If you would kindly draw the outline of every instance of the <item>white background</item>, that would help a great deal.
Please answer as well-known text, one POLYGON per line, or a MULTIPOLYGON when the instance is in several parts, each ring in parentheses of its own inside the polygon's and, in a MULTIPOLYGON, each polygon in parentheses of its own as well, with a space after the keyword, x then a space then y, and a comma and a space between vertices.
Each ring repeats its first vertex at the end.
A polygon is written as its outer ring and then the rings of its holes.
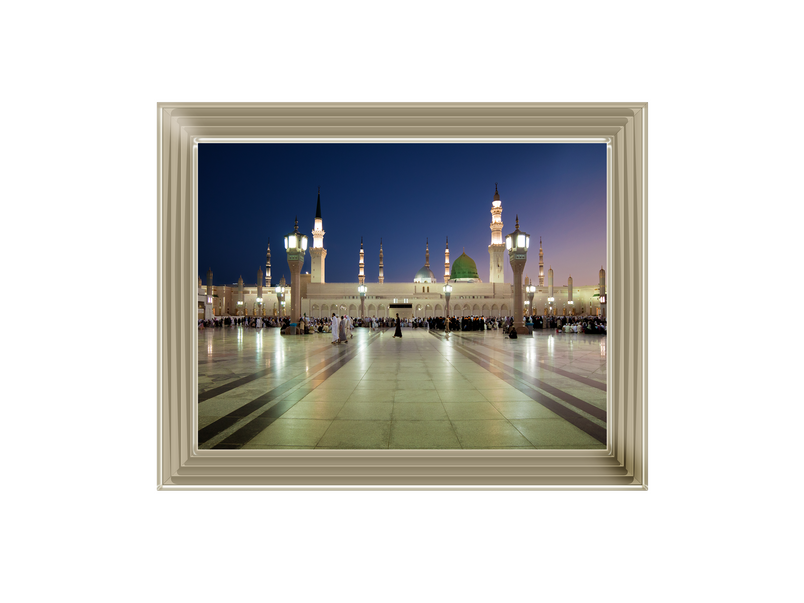
MULTIPOLYGON (((801 387, 792 381, 800 366, 800 271, 801 165, 801 41, 791 3, 517 3, 513 2, 303 3, 130 3, 23 3, 4 10, 2 191, 4 452, 13 461, 4 468, 3 591, 8 601, 243 601, 463 601, 773 601, 799 598, 801 562, 801 387), (650 429, 649 492, 344 492, 324 493, 156 492, 156 105, 158 101, 649 101, 650 429)), ((222 227, 232 228, 249 216, 234 203, 222 227)))

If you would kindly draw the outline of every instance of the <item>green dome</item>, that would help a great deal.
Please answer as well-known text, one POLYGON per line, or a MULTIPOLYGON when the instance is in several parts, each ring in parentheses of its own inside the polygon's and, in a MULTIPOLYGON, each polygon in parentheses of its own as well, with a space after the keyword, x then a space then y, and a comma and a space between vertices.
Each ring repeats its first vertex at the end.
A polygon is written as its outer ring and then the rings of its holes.
POLYGON ((460 279, 479 279, 476 264, 464 251, 454 262, 451 269, 450 278, 451 280, 460 279))

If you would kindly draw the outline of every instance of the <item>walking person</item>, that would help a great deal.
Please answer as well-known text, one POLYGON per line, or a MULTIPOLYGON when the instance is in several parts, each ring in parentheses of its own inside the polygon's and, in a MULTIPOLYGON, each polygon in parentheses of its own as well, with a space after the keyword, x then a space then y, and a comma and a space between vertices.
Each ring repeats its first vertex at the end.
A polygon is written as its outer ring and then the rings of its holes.
POLYGON ((346 323, 345 316, 341 315, 338 326, 338 338, 339 342, 348 343, 346 335, 346 323))
POLYGON ((398 312, 396 315, 396 328, 394 333, 393 338, 400 338, 402 337, 401 328, 401 324, 398 312))
POLYGON ((332 344, 339 344, 338 337, 339 339, 338 333, 339 319, 333 312, 331 322, 332 344))

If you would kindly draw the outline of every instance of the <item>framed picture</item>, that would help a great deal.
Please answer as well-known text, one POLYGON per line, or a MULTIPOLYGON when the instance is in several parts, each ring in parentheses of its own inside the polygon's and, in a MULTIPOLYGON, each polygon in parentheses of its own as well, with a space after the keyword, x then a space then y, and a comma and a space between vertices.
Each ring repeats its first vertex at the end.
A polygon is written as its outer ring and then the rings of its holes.
MULTIPOLYGON (((647 488, 647 299, 646 178, 647 105, 643 103, 571 104, 294 104, 159 103, 158 111, 158 384, 158 489, 643 489, 647 488), (605 192, 605 264, 598 289, 551 281, 549 297, 543 272, 524 305, 522 273, 517 273, 514 258, 526 258, 525 224, 507 247, 512 267, 504 267, 505 242, 494 229, 500 193, 488 192, 492 234, 488 283, 483 284, 466 260, 450 275, 448 250, 443 278, 430 271, 430 240, 424 246, 425 267, 415 275, 411 300, 383 281, 380 255, 379 282, 364 269, 361 240, 359 273, 360 293, 325 284, 319 195, 315 224, 295 224, 275 211, 264 212, 253 202, 221 207, 222 227, 237 230, 238 221, 281 222, 301 251, 297 271, 289 270, 287 242, 275 241, 275 263, 290 285, 292 309, 283 310, 277 272, 271 275, 270 249, 264 272, 257 265, 246 286, 226 274, 227 285, 214 286, 210 269, 207 284, 200 282, 199 212, 208 220, 209 205, 199 206, 199 173, 207 149, 254 148, 259 143, 272 149, 321 150, 332 154, 332 149, 399 149, 407 157, 417 149, 446 148, 545 148, 550 145, 598 147, 605 192), (214 372, 199 372, 200 339, 223 351, 225 338, 198 331, 199 321, 249 324, 231 328, 257 338, 270 320, 274 340, 297 341, 292 333, 312 325, 326 327, 330 314, 395 320, 393 313, 406 315, 396 322, 427 329, 427 334, 464 355, 466 376, 475 367, 467 359, 493 370, 490 358, 459 349, 437 317, 457 317, 459 329, 478 322, 528 334, 537 321, 522 318, 542 304, 541 315, 602 315, 606 320, 604 397, 596 410, 604 418, 586 430, 598 439, 551 447, 482 447, 486 440, 459 433, 462 445, 437 444, 431 449, 386 446, 371 448, 331 445, 278 447, 275 441, 232 437, 244 413, 228 418, 199 414, 199 403, 240 383, 230 376, 214 388, 214 372), (441 291, 446 282, 465 294, 452 313, 441 291), (310 265, 305 266, 301 234, 309 231, 310 265), (563 307, 554 303, 553 285, 564 287, 563 307)), ((287 403, 263 404, 279 417, 309 392, 302 390, 295 398, 286 392, 287 403)), ((532 397, 559 414, 564 408, 535 389, 549 386, 535 379, 532 397)), ((288 199, 288 211, 311 213, 312 208, 298 209, 302 199, 288 199)), ((535 263, 530 257, 527 284, 534 285, 535 263)), ((266 411, 262 427, 269 427, 276 418, 266 411)), ((457 404, 446 402, 447 412, 461 411, 457 404)), ((525 388, 531 376, 520 370, 525 388)), ((266 377, 253 371, 245 380, 266 377)), ((592 425, 581 416, 578 425, 592 425)), ((313 206, 309 190, 304 201, 313 206)))

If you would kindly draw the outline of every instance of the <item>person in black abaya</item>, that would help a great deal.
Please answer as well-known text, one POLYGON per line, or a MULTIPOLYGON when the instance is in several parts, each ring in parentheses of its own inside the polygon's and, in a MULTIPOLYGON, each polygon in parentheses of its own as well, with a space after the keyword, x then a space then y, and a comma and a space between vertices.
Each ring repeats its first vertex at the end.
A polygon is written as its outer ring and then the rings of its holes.
POLYGON ((401 325, 399 315, 397 312, 396 317, 396 328, 393 337, 396 338, 396 337, 401 338, 402 336, 401 329, 401 325))

